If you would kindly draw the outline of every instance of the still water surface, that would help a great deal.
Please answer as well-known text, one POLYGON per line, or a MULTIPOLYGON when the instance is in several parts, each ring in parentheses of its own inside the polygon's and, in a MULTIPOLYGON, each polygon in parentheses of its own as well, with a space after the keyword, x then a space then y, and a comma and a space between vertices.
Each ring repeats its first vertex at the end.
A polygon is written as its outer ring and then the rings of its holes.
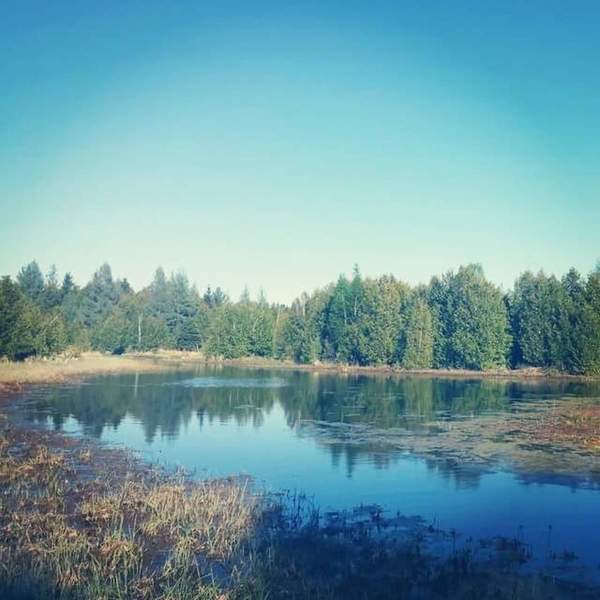
POLYGON ((323 426, 340 423, 433 437, 440 423, 451 425, 469 419, 493 419, 525 408, 528 404, 583 397, 600 403, 598 386, 547 382, 539 384, 474 380, 380 377, 229 368, 203 367, 194 370, 155 374, 107 376, 72 385, 36 388, 24 394, 18 410, 26 420, 76 435, 83 434, 141 451, 146 458, 193 471, 199 477, 247 473, 268 490, 296 490, 304 492, 326 511, 373 503, 407 515, 420 515, 446 529, 457 529, 464 537, 517 536, 531 544, 538 559, 567 549, 579 555, 578 563, 600 574, 600 488, 591 486, 582 487, 577 479, 553 479, 551 473, 515 471, 506 459, 480 467, 447 460, 443 453, 422 456, 384 443, 355 443, 350 437, 320 436, 323 426))

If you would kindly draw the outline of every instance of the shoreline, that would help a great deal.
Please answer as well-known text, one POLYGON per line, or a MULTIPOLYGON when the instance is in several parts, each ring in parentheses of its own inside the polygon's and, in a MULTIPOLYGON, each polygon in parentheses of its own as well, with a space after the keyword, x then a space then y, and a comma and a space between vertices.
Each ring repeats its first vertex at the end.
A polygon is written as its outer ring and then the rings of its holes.
POLYGON ((445 379, 485 379, 503 381, 525 381, 532 382, 557 381, 591 383, 600 381, 600 377, 569 374, 540 368, 500 369, 481 371, 458 369, 404 369, 391 365, 368 366, 348 365, 328 362, 309 364, 302 364, 287 360, 253 357, 226 359, 206 356, 199 352, 171 351, 123 354, 119 356, 90 351, 74 357, 58 357, 50 359, 39 359, 21 362, 0 362, 0 392, 18 392, 28 385, 68 383, 99 375, 113 375, 121 373, 151 373, 204 365, 256 369, 272 369, 320 374, 357 375, 403 378, 413 377, 445 379))
POLYGON ((61 384, 79 381, 86 378, 98 375, 113 375, 121 373, 144 373, 157 372, 170 368, 176 368, 176 364, 167 364, 162 359, 150 360, 150 354, 142 358, 138 355, 128 355, 116 356, 94 352, 89 352, 73 357, 58 357, 50 359, 39 359, 21 362, 0 362, 0 392, 18 392, 28 385, 61 384))
POLYGON ((600 589, 586 577, 581 583, 569 576, 568 565, 576 556, 566 551, 554 555, 545 566, 535 565, 528 544, 515 537, 462 538, 459 532, 441 530, 417 516, 384 516, 377 504, 322 515, 299 495, 275 499, 249 487, 239 475, 196 481, 184 473, 170 472, 145 460, 127 448, 115 448, 84 438, 71 438, 62 433, 16 426, 0 417, 0 488, 11 511, 0 512, 0 555, 7 557, 0 592, 16 600, 24 589, 41 598, 52 598, 57 590, 78 599, 90 600, 126 590, 126 597, 154 600, 176 588, 186 597, 239 600, 257 597, 295 598, 364 598, 375 589, 379 598, 396 598, 395 587, 400 582, 403 589, 418 589, 427 594, 407 597, 466 600, 476 592, 483 598, 496 600, 553 598, 591 600, 600 589))
MULTIPOLYGON (((0 541, 0 550, 10 557, 8 594, 24 579, 27 586, 72 591, 60 576, 66 566, 40 557, 37 548, 48 548, 47 558, 59 547, 65 547, 70 555, 66 568, 86 600, 103 590, 92 588, 93 581, 110 573, 105 589, 128 589, 134 596, 143 588, 145 599, 159 598, 165 582, 175 586, 171 563, 164 561, 165 550, 187 549, 178 557, 176 577, 187 591, 212 599, 259 597, 267 591, 275 598, 283 597, 291 587, 301 597, 309 589, 311 597, 346 598, 359 577, 363 592, 375 589, 386 599, 401 572, 406 587, 421 586, 434 599, 441 584, 445 597, 466 598, 484 586, 482 597, 509 600, 518 589, 519 597, 537 600, 539 592, 561 600, 594 598, 597 588, 562 577, 572 555, 556 556, 549 567, 522 570, 520 565, 531 562, 527 545, 517 539, 497 537, 461 544, 441 557, 432 549, 440 544, 451 548, 453 536, 420 523, 408 537, 399 534, 414 518, 397 516, 389 519, 369 513, 355 527, 346 525, 347 514, 337 514, 315 526, 309 515, 298 526, 284 505, 261 505, 261 497, 240 486, 236 476, 203 482, 182 480, 159 469, 126 448, 112 448, 86 438, 72 438, 60 433, 19 426, 3 418, 0 410, 0 458, 5 464, 0 470, 0 484, 19 510, 5 515, 4 530, 12 533, 0 541), (389 529, 392 533, 390 539, 363 538, 357 543, 356 532, 365 527, 389 529), (312 557, 317 547, 317 557, 330 556, 325 573, 312 557), (386 559, 375 564, 368 558, 384 551, 386 559), (41 579, 27 575, 38 569, 49 574, 41 579), (204 585, 214 567, 217 577, 212 585, 204 585), (133 533, 124 533, 119 523, 125 521, 133 533), (24 483, 15 484, 15 474, 25 477, 24 483), (78 559, 83 546, 87 562, 78 559), (208 504, 214 507, 209 513, 200 508, 208 504), (28 541, 31 530, 35 535, 35 544, 28 541), (203 580, 197 579, 197 568, 202 570, 203 580), (177 509, 182 501, 187 510, 177 509), (86 565, 100 565, 91 571, 86 565), (231 508, 239 518, 231 518, 231 508)), ((24 382, 17 385, 58 384, 94 375, 133 372, 157 372, 206 364, 338 373, 365 373, 377 375, 414 375, 375 367, 345 369, 339 365, 303 365, 261 360, 211 360, 195 353, 168 353, 120 356, 88 355, 64 361, 38 361, 28 364, 40 377, 52 371, 52 379, 24 382)))
POLYGON ((267 359, 256 357, 233 359, 224 359, 205 357, 201 361, 206 364, 252 368, 267 368, 317 373, 326 373, 368 375, 378 375, 400 377, 427 377, 445 379, 486 379, 509 380, 557 380, 591 382, 600 381, 600 377, 577 375, 536 367, 531 367, 516 369, 497 369, 481 371, 464 369, 404 369, 398 366, 384 365, 374 365, 364 366, 325 362, 312 364, 301 364, 289 360, 267 359))

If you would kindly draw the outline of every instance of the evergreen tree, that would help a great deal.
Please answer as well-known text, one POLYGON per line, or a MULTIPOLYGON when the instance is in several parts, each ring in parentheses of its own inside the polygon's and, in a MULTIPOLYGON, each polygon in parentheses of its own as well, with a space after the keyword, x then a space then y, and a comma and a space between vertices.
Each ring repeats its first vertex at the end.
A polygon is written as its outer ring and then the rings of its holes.
POLYGON ((364 280, 362 288, 362 298, 356 318, 356 342, 357 346, 355 354, 358 364, 364 365, 375 364, 391 364, 398 359, 398 343, 405 325, 405 306, 408 294, 408 287, 398 282, 392 276, 385 276, 375 280, 364 280))
POLYGON ((163 320, 147 315, 141 322, 141 342, 135 347, 140 351, 146 351, 155 350, 161 348, 169 348, 173 346, 171 335, 166 324, 163 320))
POLYGON ((546 336, 546 316, 543 301, 547 282, 545 275, 541 272, 536 276, 527 271, 517 279, 512 294, 509 298, 510 315, 512 327, 514 334, 514 345, 512 363, 516 365, 523 364, 538 366, 545 365, 547 359, 546 336))
POLYGON ((75 291, 75 284, 71 273, 66 273, 63 280, 61 287, 61 302, 71 293, 75 291))
POLYGON ((171 347, 188 350, 203 348, 206 352, 232 358, 253 355, 291 358, 301 363, 326 359, 362 365, 401 363, 406 368, 455 368, 484 369, 505 366, 512 335, 511 364, 549 367, 573 373, 600 374, 600 266, 584 280, 573 268, 561 278, 526 272, 517 279, 512 293, 506 296, 486 279, 479 265, 470 265, 431 280, 429 286, 413 290, 389 276, 365 280, 356 267, 351 280, 341 275, 336 283, 296 299, 290 307, 269 304, 261 289, 257 302, 252 301, 246 287, 238 303, 231 303, 220 288, 208 288, 201 298, 184 273, 175 273, 168 280, 161 268, 156 270, 151 286, 135 294, 126 279, 114 281, 109 265, 102 265, 83 289, 78 288, 68 272, 59 286, 54 265, 44 280, 35 260, 20 270, 17 284, 6 277, 0 281, 0 356, 16 359, 60 353, 69 344, 115 352, 171 347))
POLYGON ((52 265, 46 277, 46 282, 42 293, 39 299, 40 305, 46 310, 50 310, 60 305, 62 301, 62 294, 61 289, 58 284, 58 280, 56 266, 52 265))
POLYGON ((427 302, 430 309, 432 318, 433 340, 433 368, 445 368, 449 367, 451 361, 449 347, 451 319, 450 313, 451 309, 449 288, 449 284, 452 274, 448 273, 444 277, 440 278, 436 276, 433 277, 426 291, 427 302))
POLYGON ((197 349, 200 341, 200 333, 195 319, 198 313, 200 301, 196 290, 190 287, 189 282, 185 274, 180 272, 172 275, 168 283, 169 310, 166 317, 166 321, 175 343, 176 348, 187 350, 197 349))
POLYGON ((165 273, 162 267, 158 267, 155 272, 153 280, 149 287, 148 302, 148 308, 150 315, 166 322, 170 311, 170 307, 169 290, 165 273))
POLYGON ((313 363, 322 357, 323 351, 323 343, 326 313, 332 294, 332 289, 328 288, 324 290, 319 290, 310 295, 304 293, 293 302, 290 313, 282 327, 282 354, 298 362, 305 363, 313 363))
POLYGON ((575 374, 583 374, 585 370, 584 349, 586 338, 584 318, 585 310, 585 290, 579 273, 573 267, 563 278, 561 283, 564 290, 564 308, 566 315, 561 333, 561 359, 559 368, 575 374))
POLYGON ((117 303, 119 298, 119 291, 113 279, 110 266, 105 262, 94 274, 90 283, 83 289, 82 314, 82 321, 85 326, 91 329, 102 321, 110 314, 117 303))
POLYGON ((584 298, 581 320, 581 349, 583 372, 590 375, 600 375, 600 265, 598 265, 594 272, 590 274, 585 285, 584 298))
POLYGON ((42 356, 51 356, 63 352, 69 343, 70 339, 70 335, 68 327, 64 320, 62 314, 59 310, 55 309, 41 315, 39 319, 39 328, 35 337, 36 354, 42 356))
POLYGON ((0 281, 0 356, 5 356, 12 360, 21 360, 33 355, 46 356, 62 352, 68 343, 67 329, 61 314, 57 311, 44 312, 25 295, 18 286, 11 281, 9 277, 3 277, 0 281))
POLYGON ((361 364, 360 339, 360 316, 363 309, 364 295, 364 285, 358 268, 355 267, 353 278, 350 282, 345 276, 340 276, 331 296, 326 313, 324 336, 324 348, 326 357, 337 361, 357 364, 361 364))
POLYGON ((27 330, 24 320, 24 315, 28 308, 26 299, 19 286, 13 283, 9 276, 0 278, 0 356, 4 356, 12 360, 25 357, 34 353, 34 346, 32 332, 27 330))
POLYGON ((20 270, 17 276, 17 281, 23 293, 35 302, 39 302, 44 290, 44 278, 37 262, 34 260, 20 270))
POLYGON ((249 349, 251 354, 256 356, 267 357, 272 356, 273 351, 274 329, 274 315, 272 310, 266 303, 266 299, 261 303, 250 305, 247 308, 252 324, 251 329, 249 349))
POLYGON ((514 338, 513 355, 513 365, 517 366, 521 364, 560 369, 566 369, 569 362, 574 362, 575 356, 570 331, 572 323, 575 319, 575 300, 577 284, 574 273, 562 283, 553 276, 547 276, 541 272, 534 276, 530 273, 525 273, 518 278, 513 292, 509 297, 509 303, 512 329, 514 338))
POLYGON ((445 337, 446 366, 478 370, 506 366, 507 356, 510 345, 510 339, 508 317, 503 297, 499 289, 486 280, 480 265, 470 265, 460 268, 456 274, 448 274, 443 281, 441 290, 435 290, 443 300, 436 308, 438 312, 438 322, 443 320, 441 329, 445 337))
POLYGON ((402 366, 408 369, 424 369, 431 368, 433 364, 433 347, 434 343, 433 326, 433 319, 429 308, 426 302, 423 298, 418 297, 411 302, 408 312, 406 329, 403 338, 402 366))
POLYGON ((93 328, 91 338, 92 344, 95 349, 108 352, 115 354, 121 354, 135 344, 135 333, 132 327, 132 323, 128 320, 123 312, 119 310, 115 310, 102 321, 93 328))
POLYGON ((206 349, 210 354, 227 358, 236 358, 251 355, 252 324, 249 313, 242 304, 229 304, 228 303, 218 308, 213 311, 206 349))
POLYGON ((212 303, 213 307, 218 307, 229 301, 227 296, 219 286, 214 291, 212 297, 212 303))

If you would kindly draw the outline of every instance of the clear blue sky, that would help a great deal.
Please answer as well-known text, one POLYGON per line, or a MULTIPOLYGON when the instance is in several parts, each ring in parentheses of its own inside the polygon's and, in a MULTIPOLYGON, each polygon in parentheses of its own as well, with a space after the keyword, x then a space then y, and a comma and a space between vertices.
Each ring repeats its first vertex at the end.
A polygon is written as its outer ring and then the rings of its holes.
POLYGON ((600 256, 600 2, 542 0, 423 2, 259 2, 45 1, 3 1, 0 24, 0 273, 15 274, 21 265, 36 257, 45 271, 52 262, 84 283, 99 264, 108 260, 117 276, 127 276, 136 288, 147 283, 159 263, 168 271, 183 268, 199 287, 221 285, 236 297, 247 282, 253 292, 263 285, 269 299, 288 301, 301 291, 321 285, 358 264, 366 275, 390 272, 414 284, 467 261, 482 262, 489 278, 508 288, 521 270, 542 268, 560 274, 573 265, 586 273, 600 256))

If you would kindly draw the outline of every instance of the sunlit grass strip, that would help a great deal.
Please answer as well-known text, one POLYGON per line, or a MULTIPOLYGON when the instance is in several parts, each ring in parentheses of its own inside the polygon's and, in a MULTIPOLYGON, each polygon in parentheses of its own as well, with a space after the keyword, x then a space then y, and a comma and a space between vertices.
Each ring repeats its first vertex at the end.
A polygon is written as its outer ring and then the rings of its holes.
POLYGON ((152 360, 152 355, 144 357, 140 356, 114 356, 93 352, 74 355, 58 356, 52 359, 39 359, 20 362, 13 362, 0 360, 0 386, 4 385, 8 387, 26 384, 45 383, 59 383, 82 377, 105 374, 154 372, 174 367, 173 361, 152 360))

